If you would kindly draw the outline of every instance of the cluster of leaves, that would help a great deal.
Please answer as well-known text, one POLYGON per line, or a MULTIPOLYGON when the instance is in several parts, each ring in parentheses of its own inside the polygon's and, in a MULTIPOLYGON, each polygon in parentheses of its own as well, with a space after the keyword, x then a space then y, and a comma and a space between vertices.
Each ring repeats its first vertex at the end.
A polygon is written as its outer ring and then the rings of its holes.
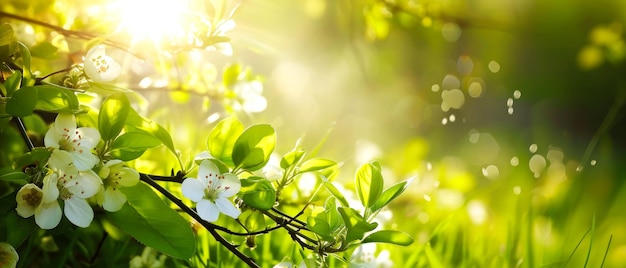
MULTIPOLYGON (((140 175, 143 182, 131 187, 117 188, 127 197, 127 202, 118 212, 101 211, 95 216, 105 232, 113 237, 120 237, 119 233, 126 233, 143 244, 174 258, 185 261, 194 257, 198 243, 190 221, 190 217, 207 229, 216 240, 248 265, 257 266, 255 260, 243 254, 238 245, 225 239, 218 231, 236 237, 247 237, 249 247, 254 244, 254 237, 270 234, 277 230, 286 230, 295 243, 315 254, 317 262, 323 262, 330 253, 345 261, 338 253, 351 250, 364 243, 389 243, 408 246, 414 240, 403 232, 391 230, 379 230, 374 218, 387 205, 405 190, 409 182, 404 181, 385 189, 380 165, 376 162, 365 164, 355 173, 356 189, 362 208, 352 208, 344 195, 331 181, 338 167, 335 161, 319 157, 306 158, 306 149, 298 145, 282 157, 279 168, 281 177, 277 179, 269 178, 261 170, 267 167, 277 142, 275 130, 270 124, 256 124, 247 128, 235 117, 224 118, 208 133, 205 158, 212 162, 222 173, 231 173, 240 178, 241 188, 235 200, 242 213, 232 224, 218 225, 202 220, 197 213, 172 192, 159 184, 158 180, 181 183, 193 170, 195 162, 183 163, 170 134, 164 127, 146 118, 133 109, 126 90, 104 83, 88 80, 77 89, 47 82, 41 77, 37 77, 31 69, 31 55, 28 47, 17 40, 10 25, 0 25, 0 60, 2 64, 2 101, 0 105, 0 132, 10 128, 9 122, 15 121, 29 150, 14 160, 12 167, 1 167, 0 180, 13 188, 1 198, 0 216, 5 230, 0 238, 16 248, 24 248, 38 228, 31 219, 20 218, 15 210, 17 187, 39 181, 47 172, 44 167, 52 151, 34 145, 21 118, 43 114, 69 113, 78 116, 82 123, 98 129, 101 139, 94 152, 102 160, 130 161, 140 158, 148 149, 165 146, 179 161, 180 171, 169 176, 140 175), (292 217, 280 209, 286 206, 280 193, 306 172, 323 181, 307 203, 302 204, 298 214, 292 217), (92 89, 107 89, 97 93, 103 100, 92 107, 84 103, 78 96, 92 89), (304 213, 311 202, 323 202, 323 211, 316 213, 304 213), (172 209, 170 203, 175 204, 180 210, 172 209), (319 194, 322 190, 328 190, 326 195, 319 194)), ((238 65, 232 65, 224 73, 225 85, 236 88, 238 81, 255 82, 256 78, 238 65)), ((62 223, 51 234, 64 233, 77 227, 62 223)))

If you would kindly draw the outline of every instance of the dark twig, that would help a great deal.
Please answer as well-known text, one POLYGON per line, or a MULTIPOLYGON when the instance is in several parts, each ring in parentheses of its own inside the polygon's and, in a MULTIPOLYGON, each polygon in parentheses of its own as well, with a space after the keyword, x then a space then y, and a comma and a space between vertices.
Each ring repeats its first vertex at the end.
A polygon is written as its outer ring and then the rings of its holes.
POLYGON ((170 200, 204 227, 213 235, 213 237, 230 251, 243 261, 250 267, 260 267, 253 259, 244 254, 238 250, 236 246, 227 241, 216 231, 216 226, 206 221, 202 220, 198 214, 193 210, 187 206, 178 198, 164 188, 155 181, 149 176, 145 174, 141 174, 140 179, 148 184, 154 188, 170 200))

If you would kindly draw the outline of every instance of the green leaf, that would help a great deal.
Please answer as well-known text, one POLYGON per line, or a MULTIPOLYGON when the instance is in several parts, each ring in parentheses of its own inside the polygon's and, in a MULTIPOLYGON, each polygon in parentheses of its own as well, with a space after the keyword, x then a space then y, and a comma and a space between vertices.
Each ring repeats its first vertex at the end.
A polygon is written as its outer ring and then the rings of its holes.
POLYGON ((118 188, 127 196, 128 203, 124 205, 120 211, 116 212, 107 212, 107 216, 113 224, 135 238, 138 241, 163 253, 175 258, 182 259, 188 259, 194 254, 196 241, 190 224, 184 218, 162 201, 160 197, 145 183, 141 182, 135 186, 118 188))
POLYGON ((291 151, 284 155, 280 163, 281 168, 286 169, 290 167, 299 163, 304 156, 306 152, 306 150, 302 148, 298 147, 296 147, 291 151))
POLYGON ((339 213, 338 212, 336 204, 336 198, 332 196, 326 200, 325 204, 326 220, 330 226, 331 232, 338 230, 344 226, 343 221, 339 213))
POLYGON ((16 37, 14 32, 12 28, 9 24, 5 23, 0 25, 0 61, 4 61, 8 59, 12 55, 16 52, 17 46, 16 37))
POLYGON ((342 206, 349 207, 349 204, 341 192, 330 182, 326 179, 323 179, 323 183, 325 187, 329 190, 332 195, 333 196, 339 200, 342 206))
POLYGON ((22 170, 26 167, 32 165, 42 165, 46 163, 50 156, 52 152, 45 148, 34 148, 32 151, 28 152, 16 159, 13 165, 13 170, 22 170))
POLYGON ((128 132, 121 135, 116 138, 111 145, 111 155, 119 159, 124 161, 128 161, 136 158, 142 155, 145 150, 161 145, 161 141, 155 137, 147 133, 138 131, 136 132, 128 132))
POLYGON ((382 192, 383 186, 383 180, 381 172, 378 164, 379 163, 375 162, 362 165, 357 171, 355 178, 355 183, 358 196, 361 201, 364 207, 369 208, 374 204, 382 192))
POLYGON ((30 178, 28 175, 23 172, 15 171, 14 171, 0 175, 0 181, 4 181, 21 185, 25 185, 29 182, 30 178))
POLYGON ((307 228, 321 237, 327 241, 334 242, 335 238, 331 234, 331 228, 327 220, 326 212, 321 212, 315 216, 311 216, 307 218, 307 228))
POLYGON ((62 112, 74 112, 80 109, 79 101, 75 94, 71 91, 67 89, 58 86, 50 85, 39 85, 34 87, 37 88, 37 102, 34 109, 45 111, 57 113, 62 112))
POLYGON ((14 92, 10 97, 6 105, 6 112, 14 116, 18 117, 22 117, 26 116, 31 115, 35 107, 37 100, 37 89, 34 87, 28 86, 20 89, 14 92))
POLYGON ((362 243, 388 243, 405 246, 411 245, 415 241, 411 236, 404 232, 392 230, 382 230, 370 234, 362 240, 362 243))
POLYGON ((12 209, 8 214, 5 219, 7 225, 7 229, 10 230, 7 235, 7 239, 6 242, 12 245, 16 248, 22 245, 31 234, 34 231, 39 229, 32 218, 24 218, 18 215, 16 211, 12 209))
POLYGON ((299 173, 309 172, 314 171, 316 171, 328 168, 336 165, 336 162, 332 160, 323 158, 315 158, 308 160, 305 162, 300 166, 299 173))
POLYGON ((160 125, 145 118, 138 114, 134 109, 130 109, 128 116, 126 120, 126 125, 129 131, 142 131, 148 133, 159 139, 174 155, 178 155, 177 154, 173 141, 168 131, 160 125))
POLYGON ((58 48, 51 43, 46 41, 39 43, 32 47, 31 49, 31 53, 32 57, 34 57, 51 60, 49 59, 54 59, 58 56, 57 55, 58 48))
POLYGON ((209 134, 207 141, 207 148, 213 157, 229 165, 234 165, 232 158, 232 153, 234 145, 241 133, 243 132, 244 128, 243 124, 235 117, 230 117, 222 120, 213 128, 209 134))
POLYGON ((411 180, 407 180, 398 183, 390 187, 384 191, 383 192, 378 199, 371 208, 371 211, 374 212, 382 208, 403 193, 410 183, 411 180))
POLYGON ((132 90, 120 87, 110 84, 97 82, 89 81, 89 85, 92 87, 90 91, 93 91, 100 94, 106 95, 118 92, 123 92, 129 93, 127 92, 132 92, 132 90))
POLYGON ((371 231, 379 225, 375 222, 369 223, 355 210, 351 208, 338 207, 338 210, 341 215, 344 222, 347 228, 346 238, 346 242, 350 243, 349 242, 357 240, 362 239, 365 233, 371 231))
POLYGON ((102 138, 106 141, 115 138, 121 131, 124 126, 130 110, 130 102, 124 93, 117 93, 106 98, 101 107, 98 118, 98 125, 102 138))
POLYGON ((31 86, 35 83, 34 79, 32 79, 31 62, 31 55, 29 50, 27 46, 24 44, 18 41, 17 44, 21 54, 23 71, 23 75, 24 81, 26 85, 31 86))
POLYGON ((244 202, 248 206, 261 210, 266 210, 271 209, 274 205, 276 201, 276 192, 269 181, 267 179, 260 177, 253 176, 247 178, 241 179, 241 189, 238 195, 244 202))
POLYGON ((223 83, 226 87, 230 87, 237 83, 239 75, 242 71, 242 66, 239 64, 233 64, 226 67, 223 73, 223 78, 222 76, 223 83))
POLYGON ((19 70, 17 71, 16 71, 8 77, 4 83, 4 86, 6 90, 8 96, 10 96, 16 91, 20 88, 21 84, 22 74, 19 70))
POLYGON ((262 212, 258 210, 246 210, 240 217, 240 219, 244 219, 243 222, 246 227, 248 231, 258 231, 262 230, 266 228, 266 225, 265 218, 262 212))
POLYGON ((251 126, 245 130, 239 137, 235 143, 232 154, 233 162, 236 167, 245 169, 249 171, 254 171, 260 169, 267 163, 276 143, 276 136, 272 126, 265 124, 251 126))

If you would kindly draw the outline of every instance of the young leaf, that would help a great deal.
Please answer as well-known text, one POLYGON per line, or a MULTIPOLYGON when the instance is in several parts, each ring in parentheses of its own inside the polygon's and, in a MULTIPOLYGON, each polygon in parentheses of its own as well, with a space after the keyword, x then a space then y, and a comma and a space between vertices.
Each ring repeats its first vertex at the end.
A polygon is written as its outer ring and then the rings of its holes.
POLYGON ((102 139, 106 141, 115 138, 121 131, 124 126, 130 110, 130 102, 124 93, 117 93, 110 96, 102 103, 98 118, 98 126, 102 139))
POLYGON ((240 219, 244 219, 243 222, 247 229, 247 230, 252 231, 258 231, 262 230, 267 227, 266 226, 265 218, 263 214, 263 213, 258 210, 247 210, 240 215, 240 219))
POLYGON ((378 164, 375 162, 362 165, 357 171, 355 178, 355 183, 358 196, 362 203, 364 207, 369 208, 374 204, 382 192, 383 186, 383 180, 381 172, 378 164))
POLYGON ((233 147, 237 139, 244 130, 243 124, 235 117, 230 117, 222 120, 213 128, 209 134, 207 142, 207 147, 212 156, 229 165, 233 165, 232 156, 233 147))
POLYGON ((232 158, 236 167, 245 169, 249 171, 254 171, 260 169, 267 163, 276 143, 276 135, 272 126, 264 124, 252 126, 245 130, 237 140, 233 148, 232 158))
POLYGON ((6 112, 14 116, 18 117, 22 117, 30 115, 34 111, 37 100, 37 89, 31 86, 27 86, 20 89, 16 91, 11 95, 6 104, 6 112))
POLYGON ((63 111, 68 112, 72 112, 76 111, 80 109, 79 101, 75 94, 71 91, 67 89, 61 87, 50 85, 39 85, 34 87, 37 88, 37 101, 35 107, 36 110, 40 110, 45 111, 58 113, 63 111))
POLYGON ((18 70, 17 70, 7 78, 5 82, 4 81, 4 86, 6 90, 8 96, 10 96, 16 91, 20 88, 21 84, 22 75, 20 71, 18 70))
POLYGON ((266 210, 271 209, 274 205, 276 201, 276 191, 268 180, 260 177, 253 176, 241 180, 241 189, 239 193, 239 197, 243 200, 245 204, 251 207, 262 210, 266 210))
POLYGON ((227 87, 231 87, 232 86, 237 82, 239 75, 242 71, 242 66, 239 64, 233 64, 228 66, 227 66, 224 71, 222 77, 223 84, 227 87))
POLYGON ((0 25, 0 61, 4 61, 8 59, 12 55, 14 54, 17 48, 16 36, 12 28, 9 24, 5 23, 0 25))
POLYGON ((383 192, 378 199, 371 208, 371 211, 374 212, 380 209, 385 206, 400 195, 407 188, 411 181, 411 179, 405 181, 403 181, 396 184, 390 187, 384 191, 383 192))
POLYGON ((27 166, 34 165, 40 165, 46 162, 50 156, 52 152, 45 148, 36 148, 29 152, 28 152, 17 158, 13 164, 13 170, 23 170, 27 166))
POLYGON ((137 132, 128 132, 121 135, 115 139, 111 145, 111 154, 115 157, 119 159, 124 161, 128 161, 136 158, 142 155, 145 150, 161 145, 161 141, 148 133, 136 131, 137 132))
POLYGON ((127 131, 141 131, 150 134, 158 139, 175 155, 177 154, 173 141, 168 131, 160 125, 145 118, 138 114, 134 109, 130 109, 128 116, 126 120, 126 126, 128 127, 127 131))
POLYGON ((281 168, 286 169, 296 164, 302 159, 306 152, 306 150, 302 148, 298 147, 284 155, 282 159, 281 158, 280 166, 281 168))
POLYGON ((127 196, 128 203, 124 205, 120 211, 111 213, 107 211, 107 216, 112 223, 132 236, 138 241, 163 253, 179 259, 188 259, 194 254, 196 241, 190 224, 181 216, 167 205, 161 199, 149 186, 142 182, 134 186, 118 188, 127 196))
POLYGON ((333 196, 339 200, 342 206, 349 207, 349 205, 347 201, 341 192, 330 182, 327 179, 323 178, 323 183, 333 196))
POLYGON ((31 86, 35 83, 34 79, 30 79, 32 78, 31 63, 31 55, 29 50, 27 46, 24 44, 18 41, 17 44, 21 54, 23 69, 23 75, 24 81, 27 86, 31 86))
POLYGON ((301 165, 299 171, 299 173, 322 170, 333 166, 336 165, 336 162, 332 160, 323 158, 314 158, 309 160, 308 160, 301 165))
POLYGON ((23 185, 27 184, 30 179, 28 175, 23 172, 15 171, 14 171, 0 175, 0 181, 4 181, 21 185, 23 185))
POLYGON ((369 223, 355 210, 350 208, 339 207, 338 210, 342 217, 345 224, 347 228, 346 238, 346 242, 354 241, 363 238, 364 234, 376 228, 379 225, 375 222, 369 223))
POLYGON ((362 243, 388 243, 405 246, 411 245, 414 241, 412 237, 406 233, 400 231, 390 230, 382 230, 370 234, 362 240, 362 243))
POLYGON ((307 219, 307 226, 311 231, 315 233, 321 237, 326 241, 334 242, 335 238, 331 234, 331 228, 327 220, 326 212, 322 212, 314 216, 309 216, 307 219))

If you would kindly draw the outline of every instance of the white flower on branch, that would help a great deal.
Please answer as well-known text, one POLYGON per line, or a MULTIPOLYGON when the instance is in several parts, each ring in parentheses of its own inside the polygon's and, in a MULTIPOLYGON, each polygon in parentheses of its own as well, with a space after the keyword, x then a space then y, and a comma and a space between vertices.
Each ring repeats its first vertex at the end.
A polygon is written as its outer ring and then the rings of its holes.
POLYGON ((106 82, 111 81, 115 79, 120 75, 121 71, 121 66, 113 59, 105 54, 105 47, 102 45, 97 45, 89 50, 86 55, 84 61, 84 71, 87 77, 89 77, 92 81, 97 82, 106 82))
POLYGON ((213 222, 217 220, 221 212, 233 218, 237 218, 241 213, 228 198, 239 192, 241 185, 239 178, 235 175, 231 173, 220 174, 218 167, 209 160, 203 160, 200 165, 198 172, 198 178, 188 178, 184 180, 181 187, 183 195, 188 198, 197 203, 196 209, 200 217, 206 221, 213 222))
POLYGON ((74 164, 78 170, 83 171, 90 170, 99 161, 98 157, 92 154, 91 150, 96 146, 100 139, 100 133, 94 128, 85 127, 77 128, 75 116, 71 114, 59 113, 51 127, 46 134, 44 140, 45 147, 63 150, 69 152, 70 155, 74 164))
POLYGON ((97 195, 98 204, 102 206, 106 211, 113 212, 119 211, 127 200, 126 196, 119 189, 119 187, 128 187, 133 186, 139 182, 139 173, 134 169, 124 166, 124 162, 120 160, 110 160, 103 166, 99 174, 103 179, 103 184, 97 195))

